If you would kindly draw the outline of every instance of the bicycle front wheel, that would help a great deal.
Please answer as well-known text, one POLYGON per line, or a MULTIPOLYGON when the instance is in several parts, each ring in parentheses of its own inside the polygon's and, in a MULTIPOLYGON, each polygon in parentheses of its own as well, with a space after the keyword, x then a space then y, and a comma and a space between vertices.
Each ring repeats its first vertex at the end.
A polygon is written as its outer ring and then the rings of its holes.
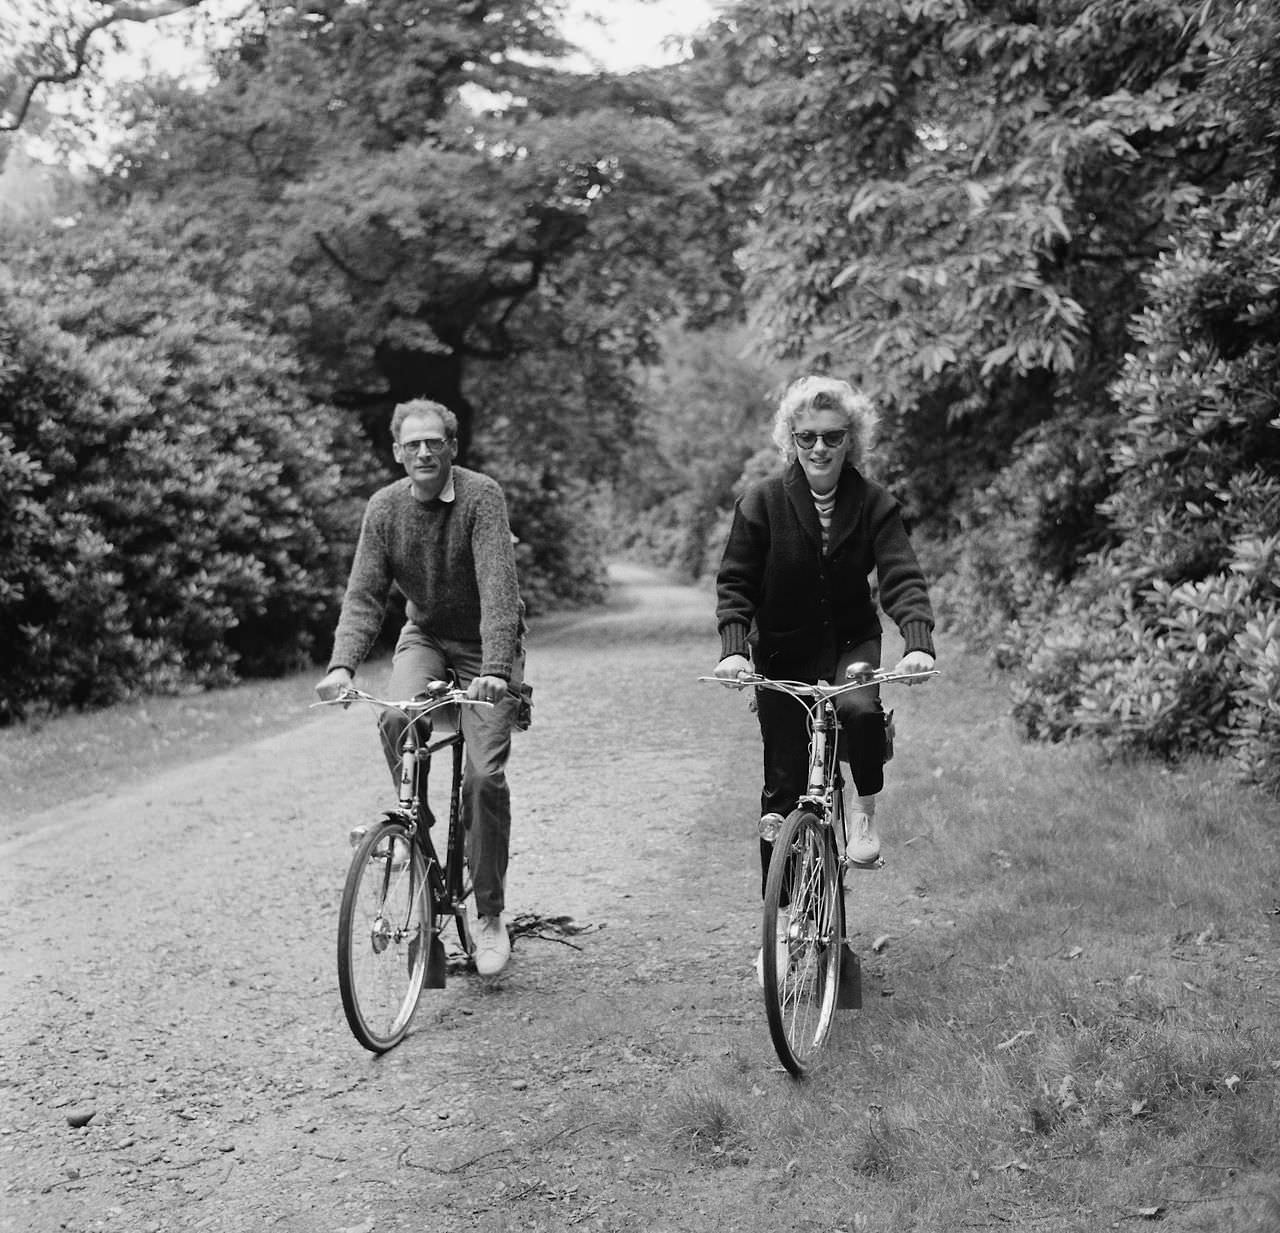
POLYGON ((337 954, 339 985, 346 1019, 359 1044, 378 1054, 391 1048, 403 1038, 421 995, 433 931, 433 912, 422 852, 403 823, 387 820, 369 830, 355 850, 345 884, 340 911, 337 954))
POLYGON ((763 918, 763 981, 770 1034, 779 1059, 792 1075, 802 1078, 826 1040, 834 1018, 837 1002, 843 927, 838 864, 829 832, 812 812, 797 810, 788 818, 774 846, 766 882, 763 918))

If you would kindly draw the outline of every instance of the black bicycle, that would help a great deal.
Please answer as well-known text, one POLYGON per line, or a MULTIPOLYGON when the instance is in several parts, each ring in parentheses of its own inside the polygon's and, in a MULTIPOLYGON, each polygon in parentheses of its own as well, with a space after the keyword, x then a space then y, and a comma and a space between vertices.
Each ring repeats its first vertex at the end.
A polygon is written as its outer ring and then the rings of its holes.
POLYGON ((465 856, 465 835, 460 816, 460 791, 465 752, 460 724, 432 739, 432 715, 448 707, 492 705, 469 697, 450 682, 437 681, 412 700, 390 702, 349 686, 331 701, 313 704, 347 706, 356 701, 401 714, 407 720, 400 748, 401 767, 398 804, 374 824, 352 830, 354 850, 341 901, 337 950, 339 986, 346 1019, 359 1044, 376 1053, 386 1052, 404 1038, 424 988, 444 988, 448 962, 442 935, 451 921, 455 927, 463 964, 473 965, 475 946, 465 906, 473 890, 465 856), (442 863, 432 840, 433 817, 427 798, 427 769, 431 756, 448 749, 452 754, 447 840, 442 863))
POLYGON ((732 680, 713 677, 699 678, 738 688, 769 689, 787 694, 805 707, 810 731, 810 755, 806 790, 776 837, 766 877, 762 927, 763 984, 770 1035, 779 1058, 790 1074, 801 1078, 825 1043, 837 1010, 861 1007, 860 959, 850 944, 846 928, 845 870, 853 865, 848 859, 842 772, 837 752, 839 725, 834 699, 845 692, 890 683, 919 681, 938 672, 906 674, 875 670, 868 665, 851 665, 845 684, 831 685, 772 679, 748 672, 732 680))

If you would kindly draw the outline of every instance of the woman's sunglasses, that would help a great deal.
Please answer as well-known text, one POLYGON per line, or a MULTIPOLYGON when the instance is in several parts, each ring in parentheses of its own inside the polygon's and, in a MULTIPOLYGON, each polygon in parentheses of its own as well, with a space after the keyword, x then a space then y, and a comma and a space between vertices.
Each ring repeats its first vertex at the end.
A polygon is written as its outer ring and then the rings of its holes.
POLYGON ((820 436, 824 445, 830 449, 836 449, 844 444, 848 434, 847 428, 822 432, 807 430, 796 431, 792 433, 795 443, 801 448, 807 450, 814 448, 820 436))

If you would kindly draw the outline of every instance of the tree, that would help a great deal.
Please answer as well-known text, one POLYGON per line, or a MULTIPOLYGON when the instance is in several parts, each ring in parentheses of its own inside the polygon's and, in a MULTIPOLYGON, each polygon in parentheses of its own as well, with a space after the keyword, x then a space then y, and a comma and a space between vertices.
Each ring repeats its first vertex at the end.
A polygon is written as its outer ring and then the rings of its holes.
MULTIPOLYGON (((548 4, 427 4, 376 0, 309 11, 269 3, 245 21, 238 42, 219 59, 216 84, 197 94, 160 84, 135 97, 132 141, 121 149, 109 181, 112 208, 143 201, 193 221, 183 228, 194 270, 209 288, 247 297, 300 350, 312 385, 358 418, 369 438, 386 455, 386 425, 393 403, 410 396, 433 396, 459 413, 464 462, 487 431, 486 457, 494 461, 499 424, 517 424, 526 466, 561 479, 520 485, 512 522, 575 533, 547 510, 569 471, 590 486, 610 485, 636 415, 630 366, 654 357, 659 326, 679 314, 696 326, 738 309, 732 221, 709 173, 714 156, 663 74, 623 82, 567 75, 547 59, 562 50, 548 4), (528 381, 555 373, 555 402, 528 381)), ((583 587, 557 588, 554 576, 528 583, 568 598, 598 596, 600 535, 587 531, 560 553, 538 544, 538 561, 587 559, 583 587)))
POLYGON ((653 323, 670 315, 679 298, 730 305, 737 286, 721 222, 696 160, 696 140, 669 120, 642 114, 629 95, 569 88, 565 73, 527 61, 561 52, 546 5, 435 5, 379 0, 372 4, 333 4, 323 17, 270 6, 221 62, 218 85, 196 96, 165 90, 139 106, 138 129, 145 137, 121 153, 116 184, 131 197, 154 196, 176 208, 196 203, 217 221, 222 254, 233 264, 222 276, 271 299, 280 319, 332 382, 336 398, 380 426, 389 403, 409 393, 427 393, 457 408, 468 430, 472 411, 463 388, 467 361, 499 362, 544 338, 552 314, 575 348, 599 347, 623 363, 652 349, 653 323), (686 242, 694 231, 717 240, 708 257, 686 242), (487 111, 475 107, 479 90, 491 101, 487 111))
POLYGON ((96 42, 102 33, 122 23, 147 23, 199 6, 204 0, 27 0, 21 11, 0 13, 0 134, 19 130, 27 120, 39 92, 49 86, 64 85, 79 78, 93 63, 96 42))
MULTIPOLYGON (((967 481, 969 492, 1000 471, 1023 434, 1044 424, 1050 458, 1065 459, 1058 429, 1104 446, 1111 411, 1108 387, 1128 346, 1127 322, 1141 306, 1139 276, 1168 244, 1178 212, 1229 182, 1240 162, 1223 129, 1219 102, 1196 89, 1222 39, 1225 4, 1182 4, 1164 0, 1016 1, 967 6, 944 0, 817 0, 795 7, 747 1, 727 8, 719 38, 739 72, 731 107, 741 118, 736 151, 752 150, 759 220, 748 254, 749 293, 782 351, 854 377, 883 403, 893 439, 915 446, 972 421, 980 440, 967 481)), ((1104 532, 1090 511, 1105 494, 1093 485, 1097 458, 1082 456, 1065 505, 1044 512, 1037 564, 1067 575, 1104 532)), ((955 530, 965 511, 943 451, 931 471, 902 472, 909 502, 926 513, 944 499, 938 530, 955 530)))

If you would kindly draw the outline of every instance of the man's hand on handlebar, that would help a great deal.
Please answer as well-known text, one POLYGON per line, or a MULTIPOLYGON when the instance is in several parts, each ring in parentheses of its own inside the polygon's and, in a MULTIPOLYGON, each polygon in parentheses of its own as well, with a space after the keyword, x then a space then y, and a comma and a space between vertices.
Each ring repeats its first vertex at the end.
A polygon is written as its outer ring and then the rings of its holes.
MULTIPOLYGON (((894 673, 906 676, 931 672, 935 664, 935 658, 922 650, 915 650, 904 655, 894 668, 894 673)), ((931 678, 924 677, 921 682, 906 682, 911 685, 926 681, 931 678)))
POLYGON ((343 691, 351 686, 353 678, 352 674, 346 667, 338 667, 331 670, 315 687, 315 691, 320 700, 324 702, 329 702, 337 700, 343 691))
POLYGON ((476 676, 470 683, 467 690, 467 697, 475 701, 488 702, 494 704, 501 702, 508 692, 508 683, 504 678, 495 676, 476 676))
POLYGON ((729 681, 736 681, 741 680, 744 674, 749 675, 753 672, 750 661, 744 656, 735 654, 724 657, 716 666, 713 675, 719 679, 729 681))

